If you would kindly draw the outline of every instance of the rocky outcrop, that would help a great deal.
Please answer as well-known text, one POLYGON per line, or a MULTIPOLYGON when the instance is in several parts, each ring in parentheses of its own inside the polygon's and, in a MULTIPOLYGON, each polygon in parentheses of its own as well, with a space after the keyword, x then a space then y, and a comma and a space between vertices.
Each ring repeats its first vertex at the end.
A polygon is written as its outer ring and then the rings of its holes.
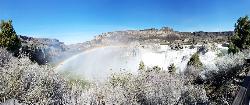
POLYGON ((96 36, 93 40, 82 43, 77 44, 72 46, 77 46, 78 49, 84 49, 90 47, 97 46, 110 45, 125 44, 133 42, 138 42, 142 44, 147 43, 151 43, 170 44, 174 43, 177 44, 195 44, 200 43, 215 42, 222 43, 227 42, 229 36, 231 36, 235 33, 233 31, 217 32, 205 32, 201 31, 197 32, 179 32, 167 27, 163 27, 162 29, 155 29, 155 28, 140 30, 135 30, 119 31, 103 33, 100 35, 96 36))
POLYGON ((62 53, 63 52, 67 50, 67 46, 62 42, 56 39, 40 38, 35 38, 24 36, 19 36, 19 39, 20 37, 22 43, 21 52, 25 53, 29 56, 32 61, 36 61, 39 64, 44 64, 48 62, 50 62, 61 55, 62 53))

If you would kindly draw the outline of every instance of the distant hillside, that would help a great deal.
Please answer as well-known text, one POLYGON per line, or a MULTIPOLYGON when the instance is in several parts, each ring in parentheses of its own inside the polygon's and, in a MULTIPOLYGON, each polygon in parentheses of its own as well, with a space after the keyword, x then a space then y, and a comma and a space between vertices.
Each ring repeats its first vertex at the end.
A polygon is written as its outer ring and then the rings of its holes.
POLYGON ((197 32, 184 32, 174 31, 173 29, 166 27, 161 28, 163 29, 155 29, 155 28, 140 30, 135 30, 119 31, 103 33, 100 35, 96 36, 93 40, 81 43, 71 45, 73 49, 74 48, 79 50, 83 50, 90 47, 108 45, 121 44, 125 44, 133 42, 138 42, 142 44, 147 43, 172 44, 170 43, 190 44, 203 43, 212 42, 223 43, 228 41, 228 37, 233 35, 234 33, 233 31, 215 32, 205 32, 201 31, 197 32))

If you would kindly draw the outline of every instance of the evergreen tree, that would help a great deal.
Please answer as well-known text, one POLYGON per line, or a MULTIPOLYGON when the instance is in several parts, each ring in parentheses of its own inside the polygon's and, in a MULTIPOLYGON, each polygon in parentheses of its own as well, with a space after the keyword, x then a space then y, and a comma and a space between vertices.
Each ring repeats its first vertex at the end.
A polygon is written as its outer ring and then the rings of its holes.
POLYGON ((241 50, 245 49, 249 49, 250 47, 250 21, 248 16, 244 16, 246 17, 241 17, 238 19, 236 24, 235 25, 235 31, 234 29, 235 34, 231 37, 231 42, 229 46, 228 52, 230 53, 234 53, 234 54, 240 51, 241 50))
POLYGON ((6 47, 7 49, 8 50, 13 52, 16 53, 18 52, 20 47, 21 47, 21 42, 16 33, 12 25, 12 21, 11 20, 7 21, 3 21, 2 19, 0 26, 1 31, 0 32, 0 46, 2 47, 6 47))
POLYGON ((200 61, 198 53, 194 53, 196 54, 193 54, 188 62, 188 65, 191 66, 191 65, 195 67, 199 68, 203 66, 202 62, 200 61))

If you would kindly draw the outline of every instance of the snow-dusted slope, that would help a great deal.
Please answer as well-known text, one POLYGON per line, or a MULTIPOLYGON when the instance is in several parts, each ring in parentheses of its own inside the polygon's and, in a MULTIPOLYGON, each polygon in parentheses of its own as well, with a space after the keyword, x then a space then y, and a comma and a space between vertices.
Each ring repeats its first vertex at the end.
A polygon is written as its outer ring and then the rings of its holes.
MULTIPOLYGON (((190 58, 197 50, 197 46, 193 49, 188 48, 191 46, 184 46, 184 49, 176 50, 171 50, 170 46, 164 45, 159 46, 157 47, 151 48, 139 46, 111 46, 101 47, 89 50, 82 53, 74 56, 58 65, 56 70, 61 71, 69 71, 73 73, 81 74, 88 79, 102 79, 106 77, 113 72, 118 72, 124 70, 129 72, 136 73, 137 72, 140 61, 143 61, 146 66, 150 67, 154 66, 158 66, 166 70, 169 65, 173 63, 177 66, 177 72, 185 70, 186 65, 190 58)), ((201 61, 205 67, 210 68, 215 67, 214 63, 214 59, 216 59, 217 55, 222 50, 227 48, 221 47, 223 46, 217 45, 214 50, 210 49, 204 54, 200 54, 201 61)))

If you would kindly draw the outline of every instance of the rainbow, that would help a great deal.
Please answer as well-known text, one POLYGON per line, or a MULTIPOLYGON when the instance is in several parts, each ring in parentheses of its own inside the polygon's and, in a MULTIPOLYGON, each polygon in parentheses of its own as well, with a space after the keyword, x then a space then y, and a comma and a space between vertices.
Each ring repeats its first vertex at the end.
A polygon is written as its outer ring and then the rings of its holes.
POLYGON ((59 72, 61 67, 65 64, 69 62, 74 59, 80 55, 90 53, 98 49, 103 48, 109 47, 118 48, 127 47, 127 45, 118 45, 114 46, 96 46, 92 48, 89 48, 80 53, 74 55, 65 60, 62 61, 56 65, 54 70, 55 72, 59 72))

